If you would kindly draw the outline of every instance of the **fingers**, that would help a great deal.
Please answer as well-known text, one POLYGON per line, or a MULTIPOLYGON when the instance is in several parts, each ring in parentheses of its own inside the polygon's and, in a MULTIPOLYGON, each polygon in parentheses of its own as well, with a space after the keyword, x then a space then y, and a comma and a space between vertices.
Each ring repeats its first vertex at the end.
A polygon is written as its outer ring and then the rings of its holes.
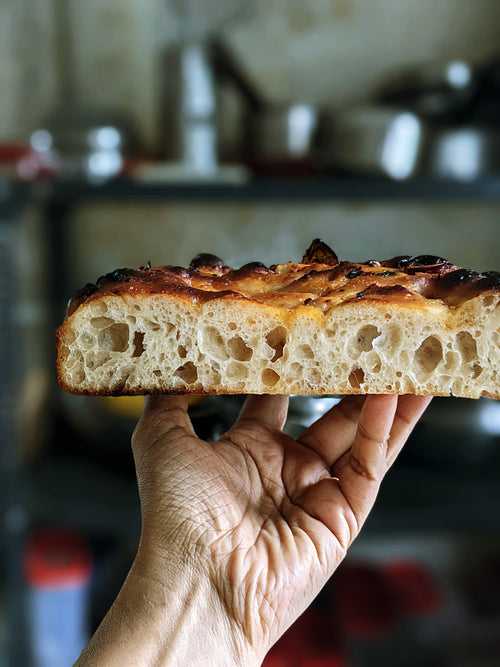
POLYGON ((296 501, 310 515, 321 521, 335 535, 342 550, 346 550, 358 534, 374 503, 383 477, 396 458, 431 399, 427 397, 409 396, 367 396, 358 414, 358 422, 344 429, 342 444, 338 443, 326 427, 339 421, 334 415, 338 406, 316 423, 320 428, 308 430, 307 438, 318 452, 326 453, 324 457, 340 452, 340 457, 330 468, 332 476, 324 478, 309 487, 296 501), (355 433, 347 445, 346 441, 354 429, 355 433))
POLYGON ((251 419, 265 425, 270 428, 280 430, 283 428, 286 421, 288 410, 288 397, 277 395, 256 395, 254 396, 249 396, 246 400, 237 421, 237 425, 244 420, 251 419))
POLYGON ((391 395, 368 396, 362 408, 356 434, 351 451, 351 467, 357 468, 360 475, 368 480, 379 481, 385 471, 388 443, 398 403, 398 397, 391 395))
POLYGON ((398 401, 398 396, 372 395, 367 396, 362 408, 356 433, 351 448, 334 465, 331 472, 336 479, 332 485, 332 493, 335 493, 335 481, 337 485, 336 494, 340 491, 342 498, 341 510, 346 517, 351 517, 350 523, 356 526, 356 535, 364 522, 375 501, 381 481, 386 470, 386 463, 388 443, 398 401))
POLYGON ((390 467, 394 462, 420 418, 432 400, 432 397, 428 397, 409 395, 399 396, 398 406, 395 415, 388 446, 387 467, 390 467))
POLYGON ((364 396, 350 396, 345 398, 307 429, 299 438, 299 442, 314 450, 325 461, 326 467, 331 467, 351 446, 358 427, 358 423, 365 398, 364 396))
POLYGON ((188 410, 189 400, 187 396, 171 396, 155 395, 146 397, 144 406, 144 410, 142 415, 132 437, 132 445, 135 450, 140 449, 143 445, 147 445, 153 439, 166 434, 175 428, 181 429, 190 435, 194 435, 194 430, 188 414, 188 410))
POLYGON ((381 481, 399 453, 425 408, 430 402, 429 398, 409 396, 400 397, 394 396, 368 396, 363 407, 357 431, 352 447, 332 468, 332 474, 338 478, 339 486, 355 516, 359 527, 363 524, 375 501, 381 481))

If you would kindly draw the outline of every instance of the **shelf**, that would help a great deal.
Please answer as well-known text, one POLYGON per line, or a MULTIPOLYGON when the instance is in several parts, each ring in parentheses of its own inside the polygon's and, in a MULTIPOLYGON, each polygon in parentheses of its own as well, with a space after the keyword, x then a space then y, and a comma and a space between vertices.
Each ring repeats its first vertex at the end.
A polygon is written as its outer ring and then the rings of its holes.
POLYGON ((405 182, 399 182, 378 178, 343 177, 317 178, 279 180, 275 179, 255 179, 243 184, 199 183, 144 184, 124 179, 97 186, 69 182, 56 184, 51 191, 51 196, 59 203, 71 205, 77 202, 102 200, 119 201, 167 202, 172 201, 218 203, 247 202, 283 204, 300 202, 317 203, 336 201, 449 201, 500 200, 500 178, 491 177, 468 183, 427 179, 417 179, 405 182))

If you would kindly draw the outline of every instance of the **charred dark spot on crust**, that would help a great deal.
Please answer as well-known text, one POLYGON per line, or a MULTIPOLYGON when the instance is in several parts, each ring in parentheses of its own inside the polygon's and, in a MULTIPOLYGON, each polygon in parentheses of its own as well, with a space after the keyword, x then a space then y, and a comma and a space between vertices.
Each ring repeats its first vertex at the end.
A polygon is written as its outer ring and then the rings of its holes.
POLYGON ((124 282, 128 282, 133 278, 141 275, 139 271, 134 269, 126 268, 119 268, 110 273, 104 275, 98 278, 97 283, 97 287, 100 287, 107 283, 124 282))
POLYGON ((346 275, 346 278, 350 280, 362 275, 363 275, 363 271, 362 270, 358 268, 353 268, 355 269, 351 269, 346 275))
POLYGON ((178 266, 165 266, 167 267, 162 267, 169 272, 174 274, 179 277, 187 279, 190 278, 191 274, 189 270, 184 267, 178 266))
POLYGON ((264 264, 262 262, 254 261, 241 266, 238 270, 239 271, 259 271, 268 272, 270 269, 264 264))
POLYGON ((313 263, 336 264, 339 262, 336 254, 329 246, 319 239, 314 239, 306 251, 302 259, 302 264, 313 263))
POLYGON ((440 257, 429 255, 420 255, 412 258, 405 268, 406 271, 410 273, 422 272, 433 273, 438 273, 443 271, 447 267, 451 267, 452 265, 447 259, 440 257))
POLYGON ((385 260, 380 263, 382 266, 386 266, 392 268, 404 269, 411 261, 412 257, 408 255, 404 255, 400 256, 397 256, 391 259, 385 260))
POLYGON ((144 265, 139 267, 140 272, 141 271, 145 271, 146 272, 151 270, 152 268, 151 260, 147 260, 149 261, 144 265))
POLYGON ((462 285, 468 282, 474 281, 478 278, 480 274, 474 270, 466 269, 459 269, 448 273, 440 278, 439 282, 440 286, 448 288, 452 288, 455 286, 462 285))
POLYGON ((391 271, 385 271, 375 274, 378 277, 391 277, 397 275, 397 272, 391 271))
POLYGON ((450 303, 455 304, 466 299, 472 298, 484 291, 500 289, 500 274, 495 271, 491 271, 483 273, 468 269, 456 269, 441 276, 433 283, 426 295, 429 298, 441 298, 450 303))
POLYGON ((357 293, 355 299, 361 299, 365 297, 374 297, 405 296, 412 293, 407 289, 401 285, 397 285, 381 286, 374 284, 372 284, 362 291, 357 293))
POLYGON ((451 267, 453 265, 445 258, 432 255, 422 255, 414 256, 405 255, 401 256, 397 256, 391 259, 385 260, 381 264, 390 268, 396 268, 408 273, 423 272, 436 273, 442 271, 447 267, 451 267))
POLYGON ((496 271, 488 271, 480 274, 479 279, 480 277, 480 283, 482 288, 486 289, 495 288, 500 288, 500 273, 496 271))
POLYGON ((446 258, 430 255, 422 255, 413 257, 409 264, 413 265, 432 266, 436 265, 449 263, 446 258))
POLYGON ((225 267, 224 261, 216 255, 208 253, 200 253, 191 260, 189 268, 194 270, 205 267, 220 269, 226 268, 225 267))
POLYGON ((238 269, 233 270, 230 277, 233 276, 237 278, 248 275, 255 274, 268 274, 274 271, 261 262, 251 262, 242 266, 238 269))

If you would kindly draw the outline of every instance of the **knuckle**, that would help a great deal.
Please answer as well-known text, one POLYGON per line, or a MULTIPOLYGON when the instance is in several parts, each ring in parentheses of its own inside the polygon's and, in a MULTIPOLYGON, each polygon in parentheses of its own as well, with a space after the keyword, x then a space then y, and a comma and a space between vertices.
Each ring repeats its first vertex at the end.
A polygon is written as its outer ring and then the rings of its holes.
POLYGON ((380 473, 377 466, 369 464, 353 454, 351 454, 350 459, 350 465, 353 471, 358 475, 371 482, 380 483, 382 475, 380 473))

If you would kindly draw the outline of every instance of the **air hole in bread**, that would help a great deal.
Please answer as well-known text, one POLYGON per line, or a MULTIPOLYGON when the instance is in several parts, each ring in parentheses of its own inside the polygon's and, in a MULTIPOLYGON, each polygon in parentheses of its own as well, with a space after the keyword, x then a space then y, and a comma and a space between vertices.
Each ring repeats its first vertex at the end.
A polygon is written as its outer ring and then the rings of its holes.
POLYGON ((231 361, 228 365, 226 369, 226 373, 230 380, 243 381, 248 377, 248 368, 243 364, 239 362, 235 361, 231 361))
POLYGON ((475 363, 472 368, 472 375, 474 379, 478 378, 481 374, 483 370, 483 369, 480 364, 475 363))
POLYGON ((236 323, 231 321, 231 322, 228 323, 228 328, 233 331, 237 329, 237 325, 236 323))
POLYGON ((174 375, 180 378, 187 384, 191 384, 197 381, 198 375, 197 370, 195 366, 192 362, 188 362, 183 365, 177 368, 174 375))
POLYGON ((464 361, 469 362, 473 361, 477 359, 477 349, 476 342, 469 332, 465 331, 457 333, 457 342, 458 348, 461 354, 464 361))
POLYGON ((356 335, 352 339, 350 345, 350 353, 353 358, 357 358, 362 352, 368 352, 373 349, 373 341, 380 336, 380 331, 375 325, 365 325, 359 329, 356 335))
POLYGON ((365 378, 364 371, 359 367, 352 370, 349 376, 348 380, 351 387, 354 388, 359 389, 361 385, 364 381, 364 376, 365 378))
POLYGON ((437 368, 443 357, 443 351, 441 342, 434 336, 428 336, 421 344, 415 353, 415 360, 418 370, 426 374, 430 374, 437 368))
POLYGON ((98 301, 91 304, 91 311, 95 316, 99 316, 104 315, 106 314, 108 310, 107 305, 104 301, 98 301))
POLYGON ((144 319, 144 325, 146 329, 153 331, 159 331, 161 327, 159 323, 148 319, 144 319))
POLYGON ((135 316, 130 316, 130 315, 126 317, 128 324, 134 325, 136 324, 136 320, 137 321, 135 316))
POLYGON ((274 349, 274 354, 271 360, 273 363, 279 359, 283 356, 283 350, 287 340, 287 331, 283 326, 278 326, 271 330, 266 336, 266 341, 270 348, 274 349))
POLYGON ((216 328, 212 326, 203 327, 200 349, 210 357, 220 361, 228 360, 228 355, 226 349, 224 340, 216 328))
POLYGON ((110 360, 110 356, 109 353, 100 351, 92 351, 87 354, 86 360, 86 367, 91 370, 96 369, 100 367, 110 360))
POLYGON ((177 350, 179 357, 183 359, 186 358, 187 354, 187 350, 186 349, 183 345, 179 345, 177 349, 177 350))
POLYGON ((239 361, 247 361, 251 359, 253 355, 253 350, 245 344, 244 340, 239 336, 235 336, 228 341, 228 346, 231 357, 239 361))
POLYGON ((129 341, 129 328, 127 324, 123 323, 116 323, 109 327, 100 331, 98 337, 99 348, 103 351, 119 352, 123 352, 127 350, 129 341))
POLYGON ((175 329, 175 325, 169 322, 168 322, 164 325, 165 329, 165 333, 167 336, 175 329))
POLYGON ((262 381, 266 387, 272 387, 277 384, 280 379, 279 374, 272 369, 267 368, 262 371, 262 381))
POLYGON ((298 354, 299 358, 306 359, 313 359, 314 357, 314 353, 311 347, 307 344, 303 344, 298 347, 298 354))
POLYGON ((293 362, 290 366, 290 371, 289 375, 292 380, 297 380, 301 378, 303 374, 303 368, 301 364, 297 362, 293 362))
POLYGON ((161 377, 162 375, 162 374, 161 370, 157 369, 155 370, 153 370, 153 375, 155 375, 157 377, 161 377))
POLYGON ((140 357, 143 353, 145 348, 143 344, 145 333, 136 331, 134 334, 133 345, 133 352, 132 357, 140 357))
POLYGON ((461 379, 457 379, 453 382, 452 387, 452 393, 456 395, 458 394, 458 395, 462 393, 464 388, 464 383, 461 379))
POLYGON ((114 320, 110 318, 106 317, 95 317, 90 320, 90 323, 93 328, 100 330, 111 326, 114 322, 114 320))

